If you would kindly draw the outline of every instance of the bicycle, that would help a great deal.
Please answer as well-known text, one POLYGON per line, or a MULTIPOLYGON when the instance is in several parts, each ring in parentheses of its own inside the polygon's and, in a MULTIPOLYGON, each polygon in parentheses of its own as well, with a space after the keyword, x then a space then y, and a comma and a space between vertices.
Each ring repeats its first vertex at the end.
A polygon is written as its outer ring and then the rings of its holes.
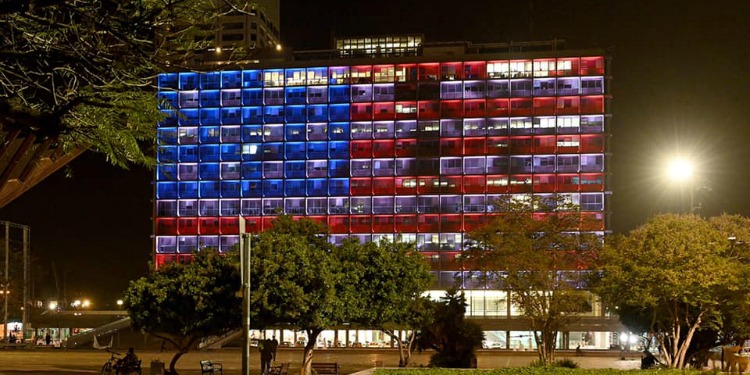
POLYGON ((111 375, 116 373, 116 369, 118 361, 122 358, 119 357, 120 353, 112 352, 110 352, 111 356, 109 360, 102 366, 101 374, 104 375, 111 375))

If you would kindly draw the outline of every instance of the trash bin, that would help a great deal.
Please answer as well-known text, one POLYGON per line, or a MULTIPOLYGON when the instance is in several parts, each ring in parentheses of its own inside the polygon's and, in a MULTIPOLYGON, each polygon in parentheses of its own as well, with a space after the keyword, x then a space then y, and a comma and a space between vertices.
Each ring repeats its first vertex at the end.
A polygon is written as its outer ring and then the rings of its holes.
POLYGON ((150 366, 150 375, 164 375, 165 371, 165 363, 159 360, 152 360, 150 366))

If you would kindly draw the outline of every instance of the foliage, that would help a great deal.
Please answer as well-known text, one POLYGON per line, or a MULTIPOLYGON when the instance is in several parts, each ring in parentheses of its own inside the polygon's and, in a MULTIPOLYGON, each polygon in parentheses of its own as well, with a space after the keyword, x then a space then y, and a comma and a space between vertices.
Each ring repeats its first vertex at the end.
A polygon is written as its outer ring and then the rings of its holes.
POLYGON ((342 278, 338 296, 345 301, 348 308, 349 322, 380 329, 396 341, 400 355, 399 367, 404 367, 408 365, 415 335, 409 335, 406 346, 396 334, 397 330, 415 330, 430 323, 430 309, 423 307, 430 302, 423 294, 430 285, 431 277, 428 264, 412 243, 392 242, 384 240, 378 243, 369 242, 361 245, 356 239, 349 239, 335 250, 341 274, 347 276, 342 278))
POLYGON ((511 302, 519 306, 529 320, 535 339, 540 360, 545 364, 553 362, 557 334, 561 327, 574 321, 579 314, 590 309, 590 294, 582 289, 581 270, 592 264, 601 245, 601 239, 596 235, 579 231, 587 225, 578 208, 560 196, 544 197, 534 196, 527 199, 507 199, 495 203, 497 215, 487 224, 469 234, 470 246, 462 260, 465 268, 476 271, 480 280, 495 287, 508 291, 511 302))
POLYGON ((670 370, 658 369, 660 370, 630 370, 608 369, 573 369, 562 367, 549 366, 547 367, 521 367, 499 368, 488 370, 472 370, 443 368, 401 369, 376 369, 373 375, 614 375, 645 374, 674 375, 697 375, 702 373, 698 371, 670 370))
POLYGON ((241 301, 236 295, 241 280, 236 265, 224 256, 207 249, 195 254, 192 263, 172 263, 163 266, 146 276, 131 282, 124 299, 125 304, 135 329, 141 330, 172 343, 178 350, 169 364, 169 372, 176 375, 175 364, 181 356, 197 346, 198 341, 203 337, 222 334, 239 327, 241 322, 241 301))
MULTIPOLYGON (((595 283, 595 290, 609 306, 615 306, 623 322, 633 330, 647 328, 648 334, 656 339, 666 365, 675 368, 682 368, 688 364, 688 350, 696 331, 707 329, 744 329, 744 324, 726 310, 748 311, 746 297, 748 290, 745 281, 748 275, 746 250, 729 240, 732 234, 724 231, 733 220, 727 217, 708 220, 692 215, 667 215, 653 216, 647 223, 632 231, 627 236, 615 237, 609 240, 601 258, 602 271, 595 283)), ((732 230, 739 230, 741 226, 731 226, 732 230)))
POLYGON ((556 367, 562 367, 566 368, 575 369, 579 368, 579 367, 578 363, 569 358, 565 358, 561 359, 558 359, 552 364, 556 367))
POLYGON ((421 328, 417 341, 419 350, 432 349, 437 352, 431 356, 430 365, 438 367, 459 368, 476 368, 477 362, 476 349, 481 347, 484 336, 482 329, 478 324, 465 320, 465 314, 466 302, 464 294, 454 289, 450 289, 439 301, 433 302, 434 318, 432 323, 421 328))

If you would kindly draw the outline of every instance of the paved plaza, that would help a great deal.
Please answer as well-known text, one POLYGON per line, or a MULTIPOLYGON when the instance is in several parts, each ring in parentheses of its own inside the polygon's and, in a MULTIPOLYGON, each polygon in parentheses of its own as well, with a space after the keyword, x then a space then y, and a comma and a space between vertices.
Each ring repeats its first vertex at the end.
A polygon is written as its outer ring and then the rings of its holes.
MULTIPOLYGON (((33 350, 10 350, 0 351, 0 375, 21 374, 30 375, 45 374, 70 375, 98 373, 103 363, 107 361, 110 355, 105 351, 49 349, 37 349, 33 350)), ((314 362, 339 362, 345 375, 377 366, 394 367, 398 364, 398 351, 394 349, 317 349, 314 355, 314 362)), ((241 371, 241 360, 239 348, 187 353, 179 360, 177 368, 180 374, 189 375, 200 374, 199 361, 206 359, 223 363, 225 375, 239 375, 241 371)), ((573 351, 560 351, 557 358, 571 358, 585 368, 601 368, 634 369, 639 367, 640 355, 636 352, 629 353, 624 361, 620 359, 620 353, 611 351, 595 352, 585 352, 582 356, 576 357, 573 351)), ((537 358, 535 352, 483 351, 478 352, 478 367, 483 369, 524 366, 537 358)), ((277 356, 277 362, 291 362, 290 374, 298 374, 301 366, 302 350, 281 348, 277 356)), ((158 360, 168 363, 174 353, 153 351, 137 351, 136 354, 143 360, 143 374, 150 374, 151 361, 158 360)), ((259 354, 254 347, 251 358, 251 375, 260 375, 259 354)), ((413 365, 427 365, 430 353, 413 353, 413 365)))

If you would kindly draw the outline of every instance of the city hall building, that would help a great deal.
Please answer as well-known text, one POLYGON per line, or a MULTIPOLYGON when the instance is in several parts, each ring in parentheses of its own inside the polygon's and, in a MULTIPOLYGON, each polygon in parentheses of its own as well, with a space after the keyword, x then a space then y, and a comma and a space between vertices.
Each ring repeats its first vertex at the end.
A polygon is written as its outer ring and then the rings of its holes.
MULTIPOLYGON (((336 39, 336 50, 302 52, 286 58, 200 72, 187 71, 160 74, 158 81, 162 111, 168 116, 158 124, 158 165, 155 180, 155 265, 181 260, 205 246, 228 252, 238 245, 238 216, 244 216, 252 233, 268 228, 278 213, 308 217, 328 226, 334 245, 351 236, 365 242, 386 239, 413 242, 431 265, 434 274, 433 297, 458 282, 465 290, 468 302, 467 315, 484 325, 488 347, 530 349, 535 345, 527 323, 502 291, 475 287, 477 281, 459 270, 454 260, 461 253, 466 234, 495 214, 492 203, 502 197, 560 194, 579 206, 587 218, 582 231, 604 234, 608 229, 607 133, 609 122, 608 63, 603 51, 565 51, 558 41, 513 44, 425 43, 419 35, 336 39)), ((619 323, 594 300, 592 312, 561 334, 559 347, 607 348, 619 342, 619 323)), ((378 341, 378 332, 341 330, 323 333, 323 341, 370 344, 378 341)))

